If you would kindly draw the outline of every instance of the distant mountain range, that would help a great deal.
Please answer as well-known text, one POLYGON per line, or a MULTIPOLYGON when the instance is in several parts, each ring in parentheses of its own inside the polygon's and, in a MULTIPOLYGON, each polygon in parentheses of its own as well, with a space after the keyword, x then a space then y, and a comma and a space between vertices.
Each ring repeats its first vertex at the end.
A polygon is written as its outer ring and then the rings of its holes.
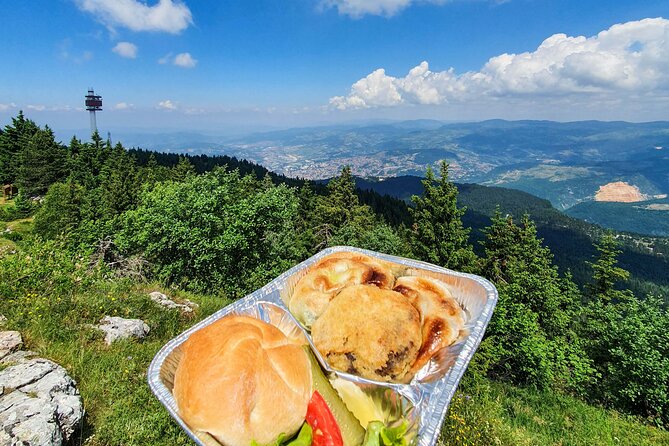
MULTIPOLYGON (((669 122, 634 123, 589 121, 571 122, 494 120, 470 123, 447 123, 431 120, 410 121, 300 128, 259 133, 229 139, 196 133, 177 133, 169 135, 156 135, 153 143, 150 135, 140 135, 123 143, 152 149, 195 154, 224 154, 254 161, 275 172, 294 177, 315 179, 332 177, 345 165, 350 165, 355 175, 367 178, 387 178, 407 175, 422 176, 428 166, 436 167, 441 159, 449 161, 452 178, 457 181, 518 189, 548 200, 558 209, 566 210, 585 202, 568 213, 613 228, 657 235, 667 234, 665 226, 654 221, 669 219, 669 210, 651 200, 663 200, 669 192, 669 122), (602 189, 618 185, 636 191, 639 203, 616 207, 594 201, 602 189), (612 208, 628 217, 619 219, 613 218, 612 208)), ((629 195, 623 189, 618 199, 615 194, 599 194, 607 200, 628 201, 629 195)))

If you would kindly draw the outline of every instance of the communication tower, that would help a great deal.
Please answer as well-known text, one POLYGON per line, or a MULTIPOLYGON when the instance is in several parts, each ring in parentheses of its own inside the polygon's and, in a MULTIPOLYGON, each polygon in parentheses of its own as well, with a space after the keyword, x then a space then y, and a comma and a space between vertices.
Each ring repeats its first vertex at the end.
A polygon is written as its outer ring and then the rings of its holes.
POLYGON ((102 111, 102 97, 98 95, 95 95, 93 88, 90 88, 85 98, 85 103, 86 109, 90 114, 90 118, 91 134, 97 132, 96 115, 96 111, 102 111))

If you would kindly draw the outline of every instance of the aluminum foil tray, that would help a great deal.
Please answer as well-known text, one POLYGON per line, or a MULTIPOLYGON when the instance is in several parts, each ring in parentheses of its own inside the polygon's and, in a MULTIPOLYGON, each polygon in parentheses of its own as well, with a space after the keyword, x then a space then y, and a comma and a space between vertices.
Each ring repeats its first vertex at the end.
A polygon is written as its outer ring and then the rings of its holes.
POLYGON ((172 393, 174 373, 181 357, 181 346, 192 333, 229 314, 243 314, 255 317, 277 326, 288 336, 309 344, 312 351, 326 373, 353 382, 369 394, 379 398, 388 417, 385 421, 391 424, 400 420, 408 420, 412 446, 432 446, 436 444, 450 402, 471 358, 479 345, 498 299, 497 290, 490 282, 476 275, 457 272, 423 262, 350 247, 332 247, 324 250, 287 271, 260 289, 218 311, 171 340, 157 354, 148 368, 148 382, 152 391, 176 421, 196 444, 203 446, 220 446, 217 441, 205 433, 193 432, 179 416, 176 403, 172 393), (454 297, 464 309, 467 319, 461 336, 454 344, 437 353, 432 360, 419 371, 408 385, 373 381, 332 369, 314 347, 309 334, 289 312, 287 302, 297 281, 306 273, 309 267, 325 256, 341 251, 358 252, 396 264, 402 275, 428 276, 440 279, 446 283, 454 297))

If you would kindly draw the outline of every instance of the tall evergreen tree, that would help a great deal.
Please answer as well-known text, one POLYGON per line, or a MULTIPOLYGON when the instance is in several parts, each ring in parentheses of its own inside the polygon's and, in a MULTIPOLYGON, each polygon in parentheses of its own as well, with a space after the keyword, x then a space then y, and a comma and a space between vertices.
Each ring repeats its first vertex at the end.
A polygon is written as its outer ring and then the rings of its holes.
POLYGON ((195 168, 194 167, 187 157, 180 156, 177 165, 172 168, 170 172, 170 179, 177 181, 184 181, 190 178, 196 174, 195 168))
POLYGON ((39 130, 29 139, 26 148, 20 152, 20 163, 17 174, 17 184, 21 193, 27 196, 44 195, 47 191, 50 185, 63 180, 68 174, 68 153, 66 148, 56 142, 52 131, 48 126, 39 130))
POLYGON ((515 224, 511 216, 503 217, 498 211, 492 219, 492 225, 485 230, 485 257, 482 261, 482 274, 496 283, 499 294, 499 301, 487 331, 487 337, 481 348, 481 357, 488 361, 487 371, 494 376, 543 387, 556 386, 580 391, 591 378, 593 370, 572 327, 580 301, 580 295, 576 286, 569 278, 561 278, 548 248, 543 247, 537 236, 535 224, 525 215, 519 225, 515 224))
POLYGON ((112 151, 101 170, 100 177, 101 202, 100 205, 103 219, 108 220, 133 207, 136 202, 140 187, 137 171, 136 163, 134 157, 126 152, 122 145, 119 142, 112 151))
POLYGON ((14 183, 17 181, 18 172, 20 164, 20 157, 22 150, 26 147, 29 140, 40 128, 31 120, 25 118, 21 110, 16 118, 12 118, 12 124, 6 126, 4 130, 0 134, 0 185, 14 183))
POLYGON ((630 291, 620 291, 615 288, 617 283, 625 281, 629 279, 629 272, 617 266, 618 261, 617 259, 621 252, 619 245, 611 232, 606 232, 595 246, 598 252, 598 256, 595 262, 587 262, 593 271, 592 282, 587 285, 588 296, 593 300, 599 300, 606 303, 631 297, 630 291))
POLYGON ((425 179, 421 181, 425 190, 422 196, 412 196, 414 207, 410 209, 413 219, 413 227, 411 244, 414 255, 423 260, 452 269, 471 271, 475 268, 476 257, 469 242, 469 229, 464 227, 461 219, 467 209, 458 207, 457 202, 458 191, 454 184, 449 180, 448 164, 443 160, 440 167, 440 178, 436 185, 433 170, 428 168, 425 179))

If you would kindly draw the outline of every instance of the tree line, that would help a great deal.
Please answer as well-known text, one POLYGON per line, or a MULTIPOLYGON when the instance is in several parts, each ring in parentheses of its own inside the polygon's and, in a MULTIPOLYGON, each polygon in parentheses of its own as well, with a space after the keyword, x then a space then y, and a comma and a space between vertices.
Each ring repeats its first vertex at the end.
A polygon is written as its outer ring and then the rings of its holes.
POLYGON ((88 143, 74 138, 67 145, 57 144, 49 127, 41 128, 20 114, 0 132, 0 178, 19 187, 19 202, 30 204, 23 212, 34 213, 34 239, 24 243, 56 240, 64 251, 93 258, 119 269, 141 268, 141 274, 184 289, 241 297, 264 284, 289 267, 328 246, 349 245, 426 261, 449 268, 479 274, 495 282, 500 299, 483 341, 470 367, 472 374, 577 395, 586 400, 645 417, 655 424, 669 426, 669 316, 659 297, 637 295, 619 286, 630 274, 618 265, 620 250, 613 234, 604 234, 595 246, 597 254, 591 259, 588 286, 579 289, 569 272, 559 272, 552 253, 542 242, 534 222, 526 215, 519 219, 497 211, 484 231, 477 250, 471 243, 470 228, 463 224, 464 208, 458 204, 458 190, 449 178, 448 164, 441 162, 438 175, 429 168, 423 181, 423 195, 412 197, 412 206, 406 208, 408 215, 396 222, 360 199, 349 166, 326 185, 292 181, 254 169, 255 164, 229 159, 228 164, 202 157, 194 164, 192 158, 125 149, 121 143, 114 145, 94 134, 88 143))

